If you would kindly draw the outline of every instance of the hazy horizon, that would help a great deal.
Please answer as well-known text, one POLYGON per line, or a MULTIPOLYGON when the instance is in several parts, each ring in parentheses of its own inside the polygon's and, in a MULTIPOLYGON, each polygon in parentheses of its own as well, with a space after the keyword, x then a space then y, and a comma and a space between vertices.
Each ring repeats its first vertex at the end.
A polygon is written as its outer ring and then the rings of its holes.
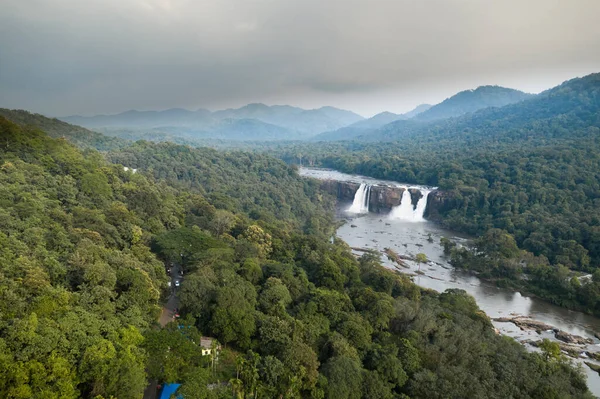
MULTIPOLYGON (((262 104, 270 107, 279 106, 288 106, 300 108, 307 110, 314 110, 330 106, 341 109, 353 112, 367 119, 381 113, 388 112, 399 114, 410 112, 419 106, 427 104, 432 105, 438 104, 450 97, 462 91, 473 90, 481 86, 499 86, 522 91, 526 93, 537 94, 557 86, 569 80, 582 77, 591 73, 597 73, 593 71, 589 73, 571 77, 562 80, 557 83, 547 87, 543 87, 537 90, 533 91, 522 90, 518 88, 493 84, 485 85, 480 85, 476 87, 461 89, 438 100, 431 102, 425 102, 419 103, 399 111, 395 111, 387 109, 382 109, 374 113, 366 114, 357 111, 353 109, 345 108, 329 104, 325 104, 314 106, 304 106, 291 103, 269 103, 254 101, 247 103, 243 103, 236 106, 230 106, 219 108, 215 108, 201 107, 197 108, 189 107, 171 107, 154 109, 150 108, 145 109, 137 108, 124 109, 119 111, 106 113, 96 113, 92 112, 84 114, 53 115, 47 114, 47 116, 60 118, 78 116, 85 117, 107 115, 116 115, 131 111, 144 112, 160 112, 175 109, 181 109, 192 112, 195 112, 202 109, 212 112, 216 112, 231 109, 238 109, 251 104, 262 104)), ((25 109, 30 112, 41 113, 35 110, 25 109)))
POLYGON ((110 0, 98 1, 5 0, 0 20, 0 107, 25 109, 52 116, 116 114, 129 110, 160 110, 173 108, 221 110, 256 103, 290 105, 308 109, 330 106, 350 110, 367 118, 383 111, 404 113, 423 103, 436 104, 458 92, 484 85, 498 85, 536 94, 572 78, 600 71, 600 38, 600 26, 595 20, 600 11, 600 1, 588 0, 574 2, 541 0, 490 2, 470 0, 385 1, 336 0, 244 1, 240 0, 202 1, 176 0, 110 0))

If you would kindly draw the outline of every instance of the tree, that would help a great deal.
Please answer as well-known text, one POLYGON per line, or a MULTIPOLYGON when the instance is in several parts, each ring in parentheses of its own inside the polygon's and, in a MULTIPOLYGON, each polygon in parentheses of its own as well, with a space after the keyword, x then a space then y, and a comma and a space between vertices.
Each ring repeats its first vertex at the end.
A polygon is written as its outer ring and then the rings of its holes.
POLYGON ((258 258, 246 258, 243 263, 240 270, 240 275, 250 282, 255 285, 259 282, 263 275, 262 270, 260 266, 258 258))
POLYGON ((261 310, 267 314, 282 316, 286 314, 286 308, 292 301, 289 291, 280 279, 273 277, 269 277, 265 283, 259 299, 259 303, 261 310))
POLYGON ((247 348, 250 344, 250 339, 256 328, 255 319, 256 291, 249 282, 242 280, 232 282, 227 286, 217 289, 216 294, 216 299, 212 307, 212 317, 210 323, 210 328, 219 338, 223 343, 235 342, 242 348, 247 348))
POLYGON ((362 370, 359 361, 344 356, 340 356, 329 359, 323 366, 323 374, 328 378, 328 383, 326 393, 326 398, 339 399, 360 399, 362 391, 362 370))
POLYGON ((420 270, 421 264, 424 264, 428 262, 427 256, 426 255, 422 253, 418 253, 415 258, 415 260, 417 263, 419 267, 419 272, 420 270))
POLYGON ((248 240, 248 241, 257 245, 259 250, 259 257, 267 257, 271 253, 272 249, 272 242, 271 235, 265 232, 260 226, 256 225, 251 225, 243 233, 242 237, 248 240))
POLYGON ((557 361, 563 358, 563 356, 561 353, 560 347, 558 343, 551 341, 546 338, 544 338, 539 346, 543 353, 545 361, 557 361))
POLYGON ((229 232, 236 222, 236 216, 232 213, 226 210, 216 210, 212 219, 210 226, 211 231, 216 235, 214 236, 220 236, 224 234, 229 232))

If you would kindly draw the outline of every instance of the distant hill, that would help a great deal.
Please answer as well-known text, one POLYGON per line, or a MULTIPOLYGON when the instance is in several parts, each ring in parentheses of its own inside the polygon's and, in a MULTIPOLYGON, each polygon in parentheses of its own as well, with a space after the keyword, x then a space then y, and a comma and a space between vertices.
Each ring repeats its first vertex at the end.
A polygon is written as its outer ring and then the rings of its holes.
POLYGON ((409 119, 417 116, 426 111, 427 111, 433 107, 433 105, 429 104, 420 104, 414 109, 404 114, 402 114, 403 118, 400 119, 409 119))
POLYGON ((207 110, 201 109, 197 111, 191 111, 177 108, 161 111, 140 111, 132 110, 114 115, 98 115, 90 117, 74 116, 59 118, 66 122, 83 126, 90 128, 110 127, 129 128, 135 127, 144 128, 148 128, 164 126, 193 126, 202 123, 210 123, 212 120, 211 112, 207 110))
POLYGON ((454 140, 467 138, 478 141, 504 139, 516 140, 533 139, 539 140, 554 137, 564 137, 569 135, 580 134, 581 130, 590 127, 600 127, 600 72, 581 78, 573 79, 535 96, 531 96, 526 100, 501 107, 487 108, 455 118, 429 121, 419 121, 420 116, 407 121, 396 121, 356 139, 364 141, 395 141, 410 137, 422 141, 454 140))
POLYGON ((303 138, 301 133, 255 119, 239 119, 227 118, 213 122, 210 126, 167 126, 147 128, 119 128, 103 127, 96 130, 106 135, 131 140, 146 140, 158 142, 164 142, 169 141, 175 143, 196 146, 202 146, 211 140, 260 141, 299 140, 303 138))
POLYGON ((534 95, 511 89, 498 86, 481 86, 473 90, 462 91, 414 117, 418 120, 426 121, 456 117, 482 109, 490 107, 500 107, 532 98, 534 95))
POLYGON ((362 120, 345 127, 336 130, 323 133, 312 138, 313 141, 324 141, 347 140, 360 136, 370 130, 373 130, 395 121, 409 119, 431 108, 431 105, 427 104, 421 104, 415 108, 415 109, 404 114, 397 114, 389 112, 382 112, 370 118, 362 120))
POLYGON ((22 110, 12 110, 0 108, 0 115, 12 122, 22 126, 32 126, 40 129, 46 132, 50 137, 57 138, 64 138, 81 148, 95 148, 102 151, 116 149, 128 145, 128 141, 115 137, 108 137, 104 135, 79 126, 76 126, 54 118, 49 118, 39 114, 32 113, 22 110))
POLYGON ((281 106, 268 106, 264 104, 250 104, 238 109, 229 109, 215 112, 212 116, 218 119, 228 118, 229 119, 254 119, 283 127, 303 133, 305 135, 313 135, 325 131, 349 125, 356 122, 364 119, 364 118, 350 111, 343 110, 332 107, 324 107, 317 109, 309 110, 285 105, 281 106))
POLYGON ((117 134, 120 129, 135 129, 146 130, 150 128, 161 128, 171 134, 184 134, 188 135, 198 133, 203 137, 221 138, 226 136, 245 137, 252 139, 264 140, 297 139, 310 137, 322 132, 343 127, 364 119, 363 117, 352 112, 331 107, 326 107, 310 110, 284 105, 269 106, 257 103, 247 105, 237 109, 229 109, 213 112, 203 109, 192 111, 181 109, 173 109, 162 111, 129 111, 115 115, 100 115, 88 117, 74 116, 60 118, 64 121, 95 129, 102 129, 108 133, 108 129, 115 129, 112 134, 117 134), (246 128, 250 130, 233 132, 234 128, 241 129, 246 128), (244 123, 232 122, 234 120, 244 120, 244 123), (250 124, 250 120, 256 121, 250 124))

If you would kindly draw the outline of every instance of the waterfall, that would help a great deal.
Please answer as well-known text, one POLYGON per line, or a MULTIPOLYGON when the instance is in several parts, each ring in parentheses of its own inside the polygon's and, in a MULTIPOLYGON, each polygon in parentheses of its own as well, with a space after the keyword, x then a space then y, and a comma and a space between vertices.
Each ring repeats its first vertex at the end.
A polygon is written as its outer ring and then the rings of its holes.
POLYGON ((411 195, 407 187, 403 187, 404 189, 402 196, 400 205, 393 208, 390 214, 390 218, 412 222, 420 222, 425 221, 423 216, 427 205, 427 199, 430 192, 429 190, 421 190, 422 196, 418 201, 416 207, 413 206, 411 195))
POLYGON ((412 220, 414 212, 414 209, 412 205, 412 199, 407 187, 403 187, 404 189, 401 200, 400 205, 393 208, 390 215, 392 219, 408 220, 412 220))
POLYGON ((356 193, 355 194, 353 202, 351 206, 348 210, 348 212, 357 214, 368 213, 368 202, 370 199, 370 194, 371 186, 365 183, 361 183, 356 193))
POLYGON ((419 199, 416 207, 414 211, 414 221, 425 221, 424 216, 423 216, 425 212, 427 206, 427 202, 428 196, 430 192, 429 190, 421 190, 422 197, 419 199))

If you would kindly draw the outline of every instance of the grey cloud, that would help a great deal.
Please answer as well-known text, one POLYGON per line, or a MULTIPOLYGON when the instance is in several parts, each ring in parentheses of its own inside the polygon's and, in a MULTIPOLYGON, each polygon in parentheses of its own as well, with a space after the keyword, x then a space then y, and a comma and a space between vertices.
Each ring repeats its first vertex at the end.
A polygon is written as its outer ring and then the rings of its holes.
MULTIPOLYGON (((282 99, 295 104, 353 106, 356 111, 372 112, 360 100, 393 110, 401 104, 407 108, 423 99, 414 92, 433 93, 437 88, 459 82, 468 86, 485 83, 522 82, 544 70, 557 79, 574 72, 600 70, 600 27, 595 19, 600 13, 600 3, 596 0, 513 0, 495 1, 473 0, 223 0, 4 0, 0 17, 0 106, 26 108, 55 115, 116 112, 132 108, 221 107, 248 102, 282 99), (397 100, 375 101, 381 92, 397 92, 397 100)), ((438 89, 438 96, 449 94, 438 89)))

